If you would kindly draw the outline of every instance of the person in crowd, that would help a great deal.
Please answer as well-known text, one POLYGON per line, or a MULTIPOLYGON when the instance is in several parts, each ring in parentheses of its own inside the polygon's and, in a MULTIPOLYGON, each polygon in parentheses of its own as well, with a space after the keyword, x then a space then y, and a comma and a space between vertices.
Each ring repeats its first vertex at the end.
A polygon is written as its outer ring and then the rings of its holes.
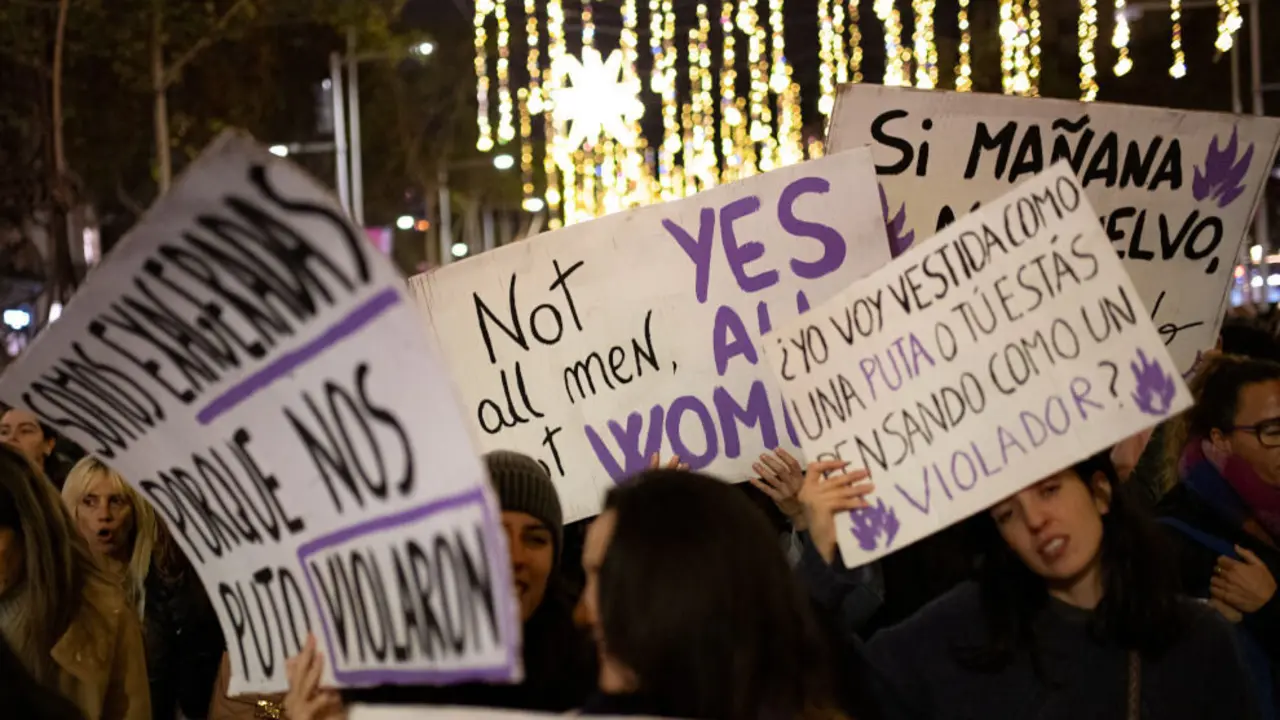
POLYGON ((215 614, 195 574, 150 505, 114 470, 92 456, 83 459, 70 470, 61 497, 100 567, 117 581, 142 620, 154 720, 173 720, 180 706, 187 717, 203 717, 208 707, 222 644, 215 614))
POLYGON ((50 472, 52 460, 56 444, 56 435, 53 430, 41 422, 34 413, 20 408, 9 408, 0 415, 0 442, 7 443, 15 447, 57 484, 62 480, 58 474, 50 472))
POLYGON ((525 455, 508 451, 495 451, 485 456, 490 481, 497 495, 511 559, 513 583, 523 623, 523 655, 525 680, 517 685, 466 684, 452 687, 390 686, 345 691, 340 695, 316 689, 319 675, 305 688, 296 686, 293 680, 311 677, 319 660, 313 644, 290 663, 291 689, 283 704, 290 720, 341 716, 341 708, 348 703, 424 704, 491 707, 559 712, 581 707, 595 687, 596 669, 589 638, 574 624, 574 599, 562 586, 560 568, 563 539, 563 517, 558 495, 550 476, 537 461, 525 455))
POLYGON ((587 582, 582 601, 593 629, 600 664, 599 691, 583 713, 727 720, 842 718, 832 682, 824 638, 763 514, 738 490, 718 480, 681 470, 651 470, 609 492, 601 515, 589 529, 583 559, 587 582))
POLYGON ((0 705, 8 716, 27 720, 86 720, 84 716, 75 705, 56 691, 37 682, 8 644, 4 637, 0 637, 0 705))
POLYGON ((152 717, 143 642, 138 617, 116 584, 99 569, 52 486, 26 456, 8 445, 0 445, 0 632, 35 681, 64 695, 88 718, 99 720, 148 720, 152 717))
MULTIPOLYGON (((888 716, 919 718, 1012 718, 1177 719, 1256 718, 1257 700, 1229 625, 1209 608, 1176 594, 1176 579, 1162 535, 1117 480, 1107 453, 1101 453, 1044 479, 992 506, 979 520, 981 559, 977 580, 961 584, 900 625, 882 631, 865 646, 865 657, 876 676, 888 716)), ((829 517, 841 507, 823 499, 842 483, 823 482, 821 468, 811 469, 801 496, 811 517, 829 517)), ((824 562, 839 563, 833 524, 811 520, 811 538, 824 562)), ((831 572, 826 565, 808 571, 831 572)))
POLYGON ((1280 704, 1280 602, 1277 598, 1277 580, 1280 576, 1280 363, 1225 355, 1208 361, 1190 385, 1197 404, 1169 426, 1169 446, 1180 449, 1180 455, 1169 454, 1168 464, 1177 474, 1179 484, 1167 493, 1157 512, 1178 547, 1177 559, 1185 591, 1205 599, 1236 626, 1256 683, 1263 691, 1267 717, 1275 717, 1280 704))

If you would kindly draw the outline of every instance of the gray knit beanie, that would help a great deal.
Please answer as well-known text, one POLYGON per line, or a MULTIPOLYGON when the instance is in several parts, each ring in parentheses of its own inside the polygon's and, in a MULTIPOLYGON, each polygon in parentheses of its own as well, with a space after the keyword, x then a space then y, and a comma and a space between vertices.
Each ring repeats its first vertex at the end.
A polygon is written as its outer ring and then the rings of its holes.
POLYGON ((557 560, 563 544, 563 515, 557 491, 549 475, 537 461, 530 457, 516 452, 502 450, 489 453, 484 456, 492 486, 498 496, 502 511, 525 513, 546 524, 553 534, 557 560))

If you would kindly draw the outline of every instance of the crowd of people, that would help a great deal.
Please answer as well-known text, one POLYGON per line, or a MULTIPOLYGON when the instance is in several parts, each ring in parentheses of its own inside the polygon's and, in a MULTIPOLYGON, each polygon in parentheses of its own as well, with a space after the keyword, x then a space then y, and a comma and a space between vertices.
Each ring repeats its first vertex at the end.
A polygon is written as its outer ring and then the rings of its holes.
POLYGON ((1031 718, 1276 720, 1280 701, 1280 384, 1280 342, 1269 326, 1233 318, 1189 382, 1197 404, 1183 415, 1036 482, 971 518, 868 566, 846 569, 837 544, 836 518, 874 499, 877 479, 840 461, 805 465, 782 449, 760 457, 753 481, 737 487, 654 457, 651 468, 610 491, 595 519, 565 526, 555 486, 537 461, 512 451, 485 457, 508 541, 515 597, 523 620, 523 682, 514 685, 394 686, 338 690, 321 684, 325 659, 313 639, 287 665, 289 692, 279 696, 229 697, 225 640, 199 579, 155 512, 112 467, 87 457, 63 474, 51 460, 60 441, 28 411, 9 409, 0 421, 0 716, 100 720, 263 718, 342 719, 354 703, 464 706, 714 720, 825 720, 1031 718))

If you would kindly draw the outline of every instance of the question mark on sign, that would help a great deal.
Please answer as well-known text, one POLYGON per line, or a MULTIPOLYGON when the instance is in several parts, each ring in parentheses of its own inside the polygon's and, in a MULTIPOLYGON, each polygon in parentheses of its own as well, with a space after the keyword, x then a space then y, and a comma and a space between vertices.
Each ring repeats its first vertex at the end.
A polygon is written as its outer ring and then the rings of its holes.
POLYGON ((1111 379, 1109 385, 1109 390, 1113 398, 1119 397, 1118 396, 1115 388, 1118 376, 1118 366, 1112 362, 1104 360, 1098 363, 1098 367, 1108 367, 1111 372, 1111 379))

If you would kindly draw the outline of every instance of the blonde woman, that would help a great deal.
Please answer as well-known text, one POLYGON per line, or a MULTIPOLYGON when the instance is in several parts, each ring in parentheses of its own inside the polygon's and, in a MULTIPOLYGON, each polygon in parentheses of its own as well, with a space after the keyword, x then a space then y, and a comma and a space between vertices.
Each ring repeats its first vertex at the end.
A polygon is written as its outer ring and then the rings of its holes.
POLYGON ((163 525, 150 503, 132 488, 118 472, 91 456, 74 465, 62 490, 63 502, 100 566, 119 583, 128 600, 142 620, 154 720, 174 720, 180 708, 186 716, 201 717, 207 707, 223 644, 215 613, 195 573, 163 525))
POLYGON ((90 553, 53 488, 31 461, 11 447, 0 443, 0 632, 35 682, 68 698, 89 720, 148 720, 152 718, 142 637, 138 618, 116 585, 94 563, 90 553))
POLYGON ((151 569, 157 537, 157 520, 152 507, 128 485, 120 474, 94 457, 85 457, 72 468, 62 489, 63 502, 75 521, 77 528, 101 566, 111 574, 121 579, 126 596, 141 618, 145 616, 146 581, 151 569))

